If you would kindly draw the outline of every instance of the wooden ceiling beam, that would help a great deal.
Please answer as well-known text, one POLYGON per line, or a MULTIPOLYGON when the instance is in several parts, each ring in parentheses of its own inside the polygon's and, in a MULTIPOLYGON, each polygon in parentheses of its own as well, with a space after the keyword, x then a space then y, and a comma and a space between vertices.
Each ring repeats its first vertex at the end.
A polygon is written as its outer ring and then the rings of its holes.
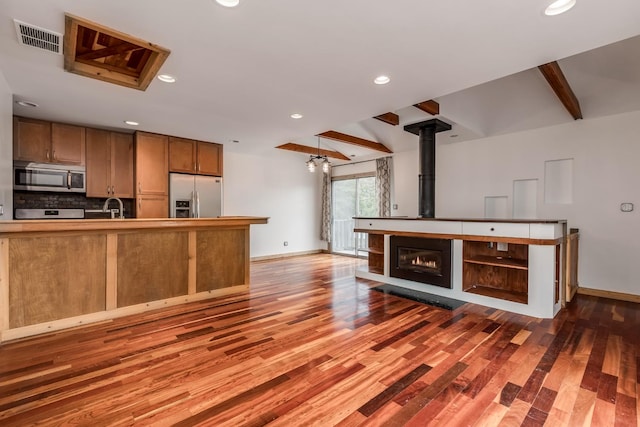
POLYGON ((281 149, 314 155, 324 155, 328 157, 337 159, 350 161, 351 159, 345 155, 337 151, 333 151, 324 149, 317 150, 319 149, 316 147, 311 147, 294 143, 288 143, 275 147, 281 149))
POLYGON ((395 126, 399 125, 399 115, 391 112, 388 112, 374 117, 374 119, 376 119, 391 125, 395 126))
POLYGON ((583 118, 579 102, 556 60, 538 67, 541 72, 559 99, 567 110, 575 120, 583 118))
POLYGON ((429 100, 416 104, 413 106, 431 115, 438 115, 439 113, 439 103, 433 100, 429 100))
POLYGON ((366 148, 387 153, 393 153, 392 151, 382 144, 377 142, 368 140, 354 136, 335 131, 327 131, 318 135, 318 136, 337 141, 366 148))

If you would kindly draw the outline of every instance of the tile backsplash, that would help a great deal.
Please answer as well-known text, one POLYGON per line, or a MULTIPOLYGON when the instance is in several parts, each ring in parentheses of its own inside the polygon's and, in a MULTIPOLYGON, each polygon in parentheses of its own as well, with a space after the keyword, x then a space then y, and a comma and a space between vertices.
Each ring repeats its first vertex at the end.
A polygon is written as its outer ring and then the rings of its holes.
MULTIPOLYGON (((106 198, 87 198, 84 194, 78 193, 63 193, 43 192, 21 191, 14 191, 13 199, 14 209, 62 209, 66 208, 85 209, 102 209, 106 198)), ((132 217, 133 213, 134 199, 122 199, 126 217, 132 217)), ((111 207, 117 207, 117 203, 113 202, 111 207)))

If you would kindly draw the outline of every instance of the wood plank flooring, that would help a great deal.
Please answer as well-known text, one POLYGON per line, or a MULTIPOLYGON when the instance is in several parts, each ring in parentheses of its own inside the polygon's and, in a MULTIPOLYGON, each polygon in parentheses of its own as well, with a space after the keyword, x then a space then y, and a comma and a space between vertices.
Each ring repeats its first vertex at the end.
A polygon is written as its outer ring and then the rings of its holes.
POLYGON ((63 332, 7 343, 0 347, 0 426, 91 426, 335 426, 576 426, 636 426, 638 422, 638 382, 640 378, 640 309, 636 304, 578 295, 574 303, 552 320, 542 320, 468 304, 452 312, 369 290, 376 283, 354 278, 354 266, 362 261, 330 255, 313 255, 252 264, 251 292, 178 306, 63 332))

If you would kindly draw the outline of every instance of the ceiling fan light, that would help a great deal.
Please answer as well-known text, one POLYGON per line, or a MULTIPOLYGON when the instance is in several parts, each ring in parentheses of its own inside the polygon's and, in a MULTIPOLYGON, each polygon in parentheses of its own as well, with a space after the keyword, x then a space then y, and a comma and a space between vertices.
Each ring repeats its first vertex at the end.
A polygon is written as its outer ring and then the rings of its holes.
POLYGON ((561 14, 569 10, 575 6, 577 0, 556 0, 548 6, 545 10, 545 15, 549 16, 553 16, 561 14))

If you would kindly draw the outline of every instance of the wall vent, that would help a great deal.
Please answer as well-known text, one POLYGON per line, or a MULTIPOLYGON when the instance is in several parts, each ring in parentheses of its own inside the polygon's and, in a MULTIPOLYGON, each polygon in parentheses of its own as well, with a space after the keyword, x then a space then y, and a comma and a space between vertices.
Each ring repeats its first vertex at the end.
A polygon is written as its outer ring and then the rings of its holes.
POLYGON ((58 54, 62 54, 62 34, 19 21, 19 20, 14 19, 16 29, 19 43, 25 45, 34 47, 58 54))

